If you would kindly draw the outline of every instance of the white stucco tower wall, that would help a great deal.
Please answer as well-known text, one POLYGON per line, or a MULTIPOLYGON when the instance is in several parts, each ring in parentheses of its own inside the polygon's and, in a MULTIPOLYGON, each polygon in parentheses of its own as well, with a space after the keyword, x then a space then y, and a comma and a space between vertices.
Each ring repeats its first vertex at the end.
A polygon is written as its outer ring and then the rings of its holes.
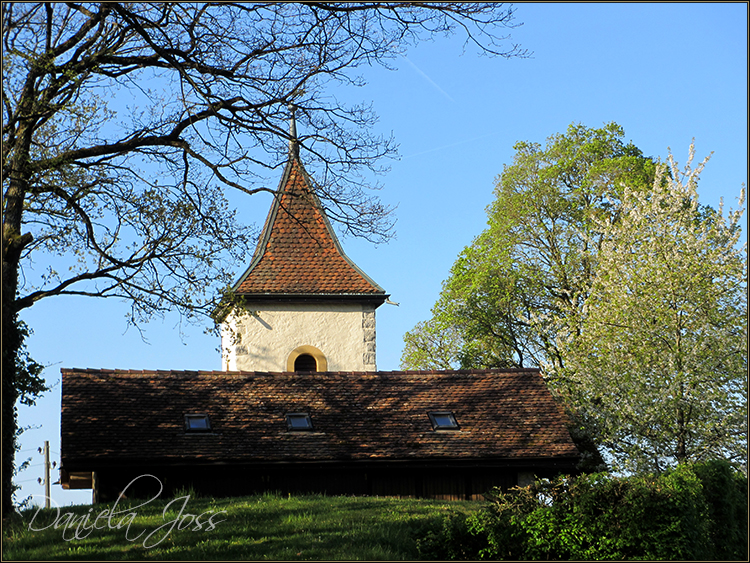
POLYGON ((287 302, 275 303, 248 303, 244 309, 235 308, 235 313, 228 316, 222 327, 223 368, 227 370, 280 372, 293 371, 294 361, 299 354, 306 353, 317 358, 319 371, 376 371, 376 332, 374 307, 358 303, 334 302, 302 303, 287 302))

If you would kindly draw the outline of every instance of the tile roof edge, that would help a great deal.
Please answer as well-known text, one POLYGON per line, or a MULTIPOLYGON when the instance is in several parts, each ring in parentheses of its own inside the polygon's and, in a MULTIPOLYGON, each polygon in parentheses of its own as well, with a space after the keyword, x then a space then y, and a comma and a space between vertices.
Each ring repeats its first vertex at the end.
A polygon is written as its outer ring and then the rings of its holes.
POLYGON ((496 368, 484 370, 420 370, 362 371, 299 372, 228 371, 218 370, 169 370, 90 368, 61 368, 60 372, 64 375, 68 374, 83 375, 132 375, 155 376, 199 376, 280 377, 340 377, 363 376, 377 377, 400 376, 439 376, 462 375, 509 375, 525 373, 540 373, 539 368, 516 368, 502 369, 496 368))
POLYGON ((274 292, 254 293, 248 292, 236 291, 235 294, 242 296, 247 299, 257 298, 264 299, 319 299, 342 298, 349 300, 358 298, 375 299, 385 299, 391 296, 382 289, 378 291, 362 292, 341 292, 335 293, 331 292, 327 293, 323 292, 319 293, 302 293, 274 292))
POLYGON ((244 465, 250 462, 254 465, 284 465, 292 463, 296 465, 317 464, 351 464, 356 465, 379 464, 414 464, 433 463, 436 457, 447 464, 471 464, 486 462, 494 465, 507 463, 512 465, 525 464, 532 462, 578 462, 581 454, 567 452, 544 455, 531 456, 515 454, 495 456, 491 455, 457 456, 448 457, 442 454, 422 457, 395 457, 391 458, 381 457, 346 457, 290 460, 266 459, 251 461, 246 459, 206 457, 202 459, 191 456, 171 455, 155 458, 151 456, 140 458, 135 458, 130 456, 118 457, 108 453, 100 456, 84 455, 74 457, 70 455, 66 456, 66 461, 70 464, 98 457, 97 462, 104 462, 116 466, 122 466, 123 462, 130 464, 137 464, 146 461, 173 464, 183 464, 187 461, 192 465, 244 465))
POLYGON ((264 255, 264 249, 269 241, 274 221, 280 205, 281 198, 283 194, 283 188, 287 183, 293 167, 293 159, 289 158, 280 179, 278 187, 273 193, 273 202, 266 219, 250 263, 248 267, 245 271, 232 286, 230 290, 232 293, 236 293, 238 289, 255 268, 264 255))
POLYGON ((314 189, 312 189, 314 181, 311 179, 298 156, 297 162, 304 180, 310 189, 310 193, 316 206, 321 213, 324 223, 331 237, 335 247, 343 259, 356 272, 363 277, 365 281, 375 289, 375 293, 380 293, 385 294, 385 290, 368 275, 347 255, 342 247, 326 213, 314 189))

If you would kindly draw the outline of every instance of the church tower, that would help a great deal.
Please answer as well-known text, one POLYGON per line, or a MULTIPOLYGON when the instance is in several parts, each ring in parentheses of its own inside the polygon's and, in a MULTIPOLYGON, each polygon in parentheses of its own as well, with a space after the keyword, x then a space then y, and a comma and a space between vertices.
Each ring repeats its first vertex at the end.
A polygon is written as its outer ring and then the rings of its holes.
POLYGON ((271 372, 307 371, 376 371, 375 342, 375 309, 387 299, 385 292, 346 256, 314 191, 312 183, 300 160, 294 118, 292 114, 289 158, 250 265, 231 290, 235 296, 233 309, 222 321, 223 369, 271 372))

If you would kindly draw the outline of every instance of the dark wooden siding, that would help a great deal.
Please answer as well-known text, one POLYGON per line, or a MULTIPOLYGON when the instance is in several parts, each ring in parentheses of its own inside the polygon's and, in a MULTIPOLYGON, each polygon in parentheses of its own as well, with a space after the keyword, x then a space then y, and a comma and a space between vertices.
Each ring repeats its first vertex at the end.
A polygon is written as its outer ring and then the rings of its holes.
POLYGON ((517 484, 518 471, 513 468, 453 468, 437 466, 427 467, 383 467, 339 466, 328 464, 309 464, 301 465, 288 464, 271 467, 249 467, 245 466, 159 467, 125 469, 100 469, 97 474, 99 500, 104 502, 113 500, 135 479, 126 492, 126 497, 155 497, 160 482, 163 487, 162 498, 169 498, 177 491, 192 489, 200 495, 217 497, 240 496, 274 491, 284 494, 300 494, 315 493, 333 495, 382 496, 409 498, 425 498, 447 500, 481 500, 485 492, 496 486, 506 490, 517 484), (155 475, 160 481, 151 478, 135 478, 145 474, 155 475))

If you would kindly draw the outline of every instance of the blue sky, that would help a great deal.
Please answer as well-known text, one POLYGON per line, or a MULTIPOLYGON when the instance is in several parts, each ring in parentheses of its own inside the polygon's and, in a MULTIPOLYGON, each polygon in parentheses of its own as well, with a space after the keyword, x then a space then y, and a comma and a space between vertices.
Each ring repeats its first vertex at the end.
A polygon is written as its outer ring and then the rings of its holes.
MULTIPOLYGON (((425 43, 395 61, 396 71, 374 68, 361 69, 368 85, 335 94, 346 100, 371 102, 380 117, 378 129, 386 135, 392 132, 400 146, 401 159, 391 162, 391 172, 379 178, 383 202, 397 207, 396 239, 379 247, 350 237, 341 240, 348 255, 401 305, 384 305, 377 310, 378 369, 398 370, 404 333, 428 317, 456 255, 485 227, 485 207, 491 202, 494 179, 512 159, 514 143, 521 140, 541 142, 574 122, 595 128, 613 120, 624 128, 626 138, 648 155, 665 159, 670 146, 679 163, 685 163, 691 139, 695 138, 697 160, 713 152, 699 184, 700 202, 716 206, 723 197, 726 207, 733 207, 748 173, 747 3, 712 3, 546 4, 516 4, 516 20, 524 25, 512 31, 512 40, 534 53, 531 58, 510 60, 477 56, 470 47, 462 54, 463 41, 456 37, 425 43)), ((219 342, 200 327, 180 326, 177 316, 145 325, 145 343, 138 331, 126 328, 127 303, 79 298, 53 298, 34 305, 22 317, 35 331, 28 344, 32 358, 48 366, 44 375, 55 387, 32 408, 20 406, 20 424, 34 427, 22 435, 20 460, 31 457, 32 467, 19 475, 20 497, 44 492, 36 479, 42 475, 42 457, 35 450, 49 439, 54 457, 59 462, 60 367, 140 369, 220 369, 219 342)), ((237 201, 240 218, 247 223, 263 224, 271 199, 262 195, 237 201)), ((90 501, 90 491, 68 492, 55 485, 51 496, 60 505, 90 501)), ((237 264, 238 276, 246 264, 237 264)))

